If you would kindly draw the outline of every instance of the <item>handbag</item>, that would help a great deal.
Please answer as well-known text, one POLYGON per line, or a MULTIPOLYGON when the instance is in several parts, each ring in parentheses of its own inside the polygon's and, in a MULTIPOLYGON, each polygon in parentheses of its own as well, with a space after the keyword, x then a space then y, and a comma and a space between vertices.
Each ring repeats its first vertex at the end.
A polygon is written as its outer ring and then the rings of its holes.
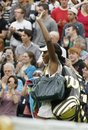
POLYGON ((65 80, 65 78, 59 74, 56 74, 54 77, 42 76, 34 86, 33 86, 31 95, 32 95, 33 98, 39 101, 47 100, 51 101, 59 99, 60 100, 62 100, 64 98, 65 88, 65 84, 64 86, 65 80))

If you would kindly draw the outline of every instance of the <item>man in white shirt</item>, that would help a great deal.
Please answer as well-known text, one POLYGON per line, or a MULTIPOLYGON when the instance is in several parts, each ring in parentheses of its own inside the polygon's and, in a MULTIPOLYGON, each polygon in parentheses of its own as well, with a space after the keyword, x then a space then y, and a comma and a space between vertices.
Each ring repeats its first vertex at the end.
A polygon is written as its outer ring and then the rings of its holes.
POLYGON ((19 45, 21 44, 20 30, 19 32, 19 30, 27 29, 32 30, 32 27, 31 22, 28 21, 24 19, 25 11, 23 8, 19 7, 20 8, 16 8, 14 12, 15 13, 15 17, 16 21, 11 23, 9 31, 9 33, 10 31, 9 36, 11 36, 10 41, 10 45, 15 48, 19 45), (19 39, 18 39, 17 40, 15 36, 17 36, 17 39, 19 37, 19 39), (15 35, 12 35, 14 34, 15 32, 15 35))

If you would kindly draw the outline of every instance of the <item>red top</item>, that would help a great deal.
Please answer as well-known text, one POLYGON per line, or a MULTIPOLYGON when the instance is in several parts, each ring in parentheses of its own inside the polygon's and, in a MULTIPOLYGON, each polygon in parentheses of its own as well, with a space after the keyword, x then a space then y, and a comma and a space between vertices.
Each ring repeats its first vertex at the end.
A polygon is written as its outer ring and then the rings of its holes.
POLYGON ((82 11, 78 10, 78 21, 80 22, 84 25, 85 33, 85 37, 88 37, 88 16, 84 16, 81 12, 82 11))
POLYGON ((56 23, 60 22, 60 26, 58 26, 58 30, 61 37, 62 33, 62 32, 64 24, 68 22, 68 10, 65 10, 61 8, 56 8, 52 11, 51 16, 56 22, 56 23))

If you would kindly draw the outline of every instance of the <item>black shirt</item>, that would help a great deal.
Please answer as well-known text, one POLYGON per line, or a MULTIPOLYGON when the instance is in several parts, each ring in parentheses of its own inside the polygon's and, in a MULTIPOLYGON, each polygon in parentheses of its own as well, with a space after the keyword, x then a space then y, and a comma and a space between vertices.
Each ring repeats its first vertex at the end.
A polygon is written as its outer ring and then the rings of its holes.
POLYGON ((74 64, 73 65, 73 66, 80 75, 83 76, 83 74, 82 70, 85 66, 85 64, 82 59, 80 59, 74 64))
POLYGON ((1 18, 0 21, 0 33, 2 33, 2 31, 7 30, 8 30, 8 25, 7 21, 3 18, 1 18))

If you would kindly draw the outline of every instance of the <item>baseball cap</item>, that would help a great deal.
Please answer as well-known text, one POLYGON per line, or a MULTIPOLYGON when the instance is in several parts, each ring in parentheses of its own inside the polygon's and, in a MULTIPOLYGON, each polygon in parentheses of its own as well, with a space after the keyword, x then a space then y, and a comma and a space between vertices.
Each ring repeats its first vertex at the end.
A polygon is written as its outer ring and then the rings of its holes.
POLYGON ((78 14, 78 10, 74 7, 72 7, 68 9, 69 12, 73 12, 76 16, 78 14))

